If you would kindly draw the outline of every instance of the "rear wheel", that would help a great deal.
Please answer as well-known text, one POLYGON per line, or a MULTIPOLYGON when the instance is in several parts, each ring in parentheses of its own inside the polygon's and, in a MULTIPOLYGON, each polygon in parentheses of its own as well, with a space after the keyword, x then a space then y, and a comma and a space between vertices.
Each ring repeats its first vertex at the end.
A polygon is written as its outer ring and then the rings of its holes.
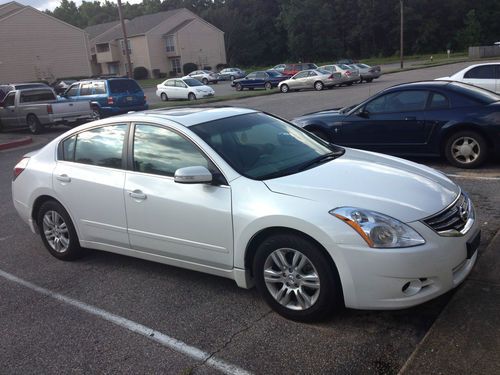
POLYGON ((450 164, 460 168, 475 168, 484 163, 487 157, 488 147, 484 138, 477 132, 467 130, 465 131, 460 131, 451 135, 447 140, 445 144, 444 154, 450 164))
POLYGON ((373 80, 374 79, 370 78, 365 80, 367 81, 365 82, 369 83, 373 81, 373 80))
POLYGON ((320 91, 323 90, 324 85, 321 81, 317 81, 316 83, 315 81, 314 87, 316 91, 320 91))
POLYGON ((189 93, 188 98, 190 101, 196 100, 197 99, 195 94, 193 93, 189 93))
POLYGON ((164 101, 168 101, 168 97, 166 93, 162 92, 164 93, 161 93, 161 100, 164 101))
POLYGON ((266 90, 271 90, 272 88, 272 84, 270 82, 266 82, 264 86, 266 90))
POLYGON ((101 118, 101 116, 99 108, 100 107, 94 106, 92 108, 92 116, 93 120, 97 120, 101 118))
POLYGON ((203 77, 202 82, 204 85, 208 85, 208 81, 209 82, 207 78, 204 78, 203 77))
POLYGON ((269 237, 257 249, 253 266, 253 270, 257 288, 267 303, 277 312, 287 318, 299 321, 311 321, 323 318, 332 312, 334 308, 342 306, 339 279, 335 269, 330 268, 331 262, 318 245, 300 236, 292 234, 283 234, 269 237))
POLYGON ((36 115, 31 114, 27 116, 27 124, 31 133, 33 134, 37 134, 41 132, 43 128, 39 120, 36 115))
POLYGON ((62 205, 55 201, 47 201, 41 206, 37 216, 37 223, 42 240, 49 253, 55 257, 62 260, 72 260, 81 257, 84 253, 79 244, 77 234, 69 215, 62 205))
POLYGON ((284 84, 280 86, 280 91, 283 93, 288 93, 289 91, 289 86, 286 84, 284 84))
POLYGON ((242 91, 243 88, 241 84, 239 83, 237 83, 235 87, 237 91, 242 91))
POLYGON ((235 79, 234 75, 231 75, 230 78, 231 82, 232 81, 235 79))

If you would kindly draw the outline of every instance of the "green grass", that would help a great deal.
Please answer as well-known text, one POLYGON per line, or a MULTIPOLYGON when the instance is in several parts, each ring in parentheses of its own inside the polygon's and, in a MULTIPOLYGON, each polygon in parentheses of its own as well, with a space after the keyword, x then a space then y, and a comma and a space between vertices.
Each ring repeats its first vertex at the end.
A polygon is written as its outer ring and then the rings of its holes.
POLYGON ((139 84, 143 89, 148 88, 155 87, 159 84, 165 81, 168 78, 160 78, 158 79, 151 79, 139 80, 137 81, 139 84))

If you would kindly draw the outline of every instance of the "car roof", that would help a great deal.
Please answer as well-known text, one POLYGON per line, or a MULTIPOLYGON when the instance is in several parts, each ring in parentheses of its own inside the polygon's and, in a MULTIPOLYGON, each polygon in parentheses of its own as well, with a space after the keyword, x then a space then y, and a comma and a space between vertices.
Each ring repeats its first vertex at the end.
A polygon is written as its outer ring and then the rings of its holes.
POLYGON ((157 118, 172 121, 186 127, 221 119, 240 115, 259 112, 259 111, 251 109, 226 106, 224 107, 187 107, 171 109, 160 109, 143 111, 120 116, 121 117, 130 117, 130 121, 134 121, 139 117, 141 121, 144 121, 144 116, 150 117, 152 119, 157 118))

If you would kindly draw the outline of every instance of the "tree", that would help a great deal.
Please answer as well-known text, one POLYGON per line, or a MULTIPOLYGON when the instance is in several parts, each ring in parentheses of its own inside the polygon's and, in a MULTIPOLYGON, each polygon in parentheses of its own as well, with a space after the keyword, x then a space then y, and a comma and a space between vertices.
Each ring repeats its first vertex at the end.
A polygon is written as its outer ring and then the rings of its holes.
POLYGON ((481 25, 477 19, 475 10, 473 9, 467 13, 464 21, 465 27, 458 32, 456 37, 457 43, 463 50, 471 46, 478 45, 480 41, 481 29, 481 25))

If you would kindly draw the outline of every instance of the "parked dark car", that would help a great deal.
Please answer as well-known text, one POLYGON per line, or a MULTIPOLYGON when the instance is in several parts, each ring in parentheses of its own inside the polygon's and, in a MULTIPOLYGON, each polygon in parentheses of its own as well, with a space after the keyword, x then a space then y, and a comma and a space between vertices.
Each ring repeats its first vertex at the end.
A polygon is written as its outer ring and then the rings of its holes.
POLYGON ((126 78, 109 78, 107 79, 94 79, 77 82, 72 85, 64 92, 63 97, 72 100, 81 100, 90 101, 96 113, 100 118, 129 112, 130 111, 140 111, 148 109, 146 98, 142 89, 135 80, 126 78))
POLYGON ((278 72, 273 70, 266 71, 259 71, 253 72, 249 74, 245 77, 240 79, 236 79, 232 82, 231 86, 235 87, 237 91, 241 91, 245 88, 252 90, 258 88, 272 89, 273 87, 277 87, 278 83, 288 78, 289 77, 285 76, 278 72))
POLYGON ((310 63, 297 63, 295 64, 287 64, 282 72, 283 75, 290 77, 301 71, 311 69, 316 69, 318 68, 316 64, 310 63))
POLYGON ((327 110, 302 116, 293 120, 295 124, 310 131, 326 141, 346 146, 402 156, 444 156, 452 165, 463 168, 474 168, 482 164, 490 154, 500 154, 500 96, 492 92, 473 86, 457 82, 443 81, 432 81, 403 84, 386 89, 358 105, 337 110, 327 110))

